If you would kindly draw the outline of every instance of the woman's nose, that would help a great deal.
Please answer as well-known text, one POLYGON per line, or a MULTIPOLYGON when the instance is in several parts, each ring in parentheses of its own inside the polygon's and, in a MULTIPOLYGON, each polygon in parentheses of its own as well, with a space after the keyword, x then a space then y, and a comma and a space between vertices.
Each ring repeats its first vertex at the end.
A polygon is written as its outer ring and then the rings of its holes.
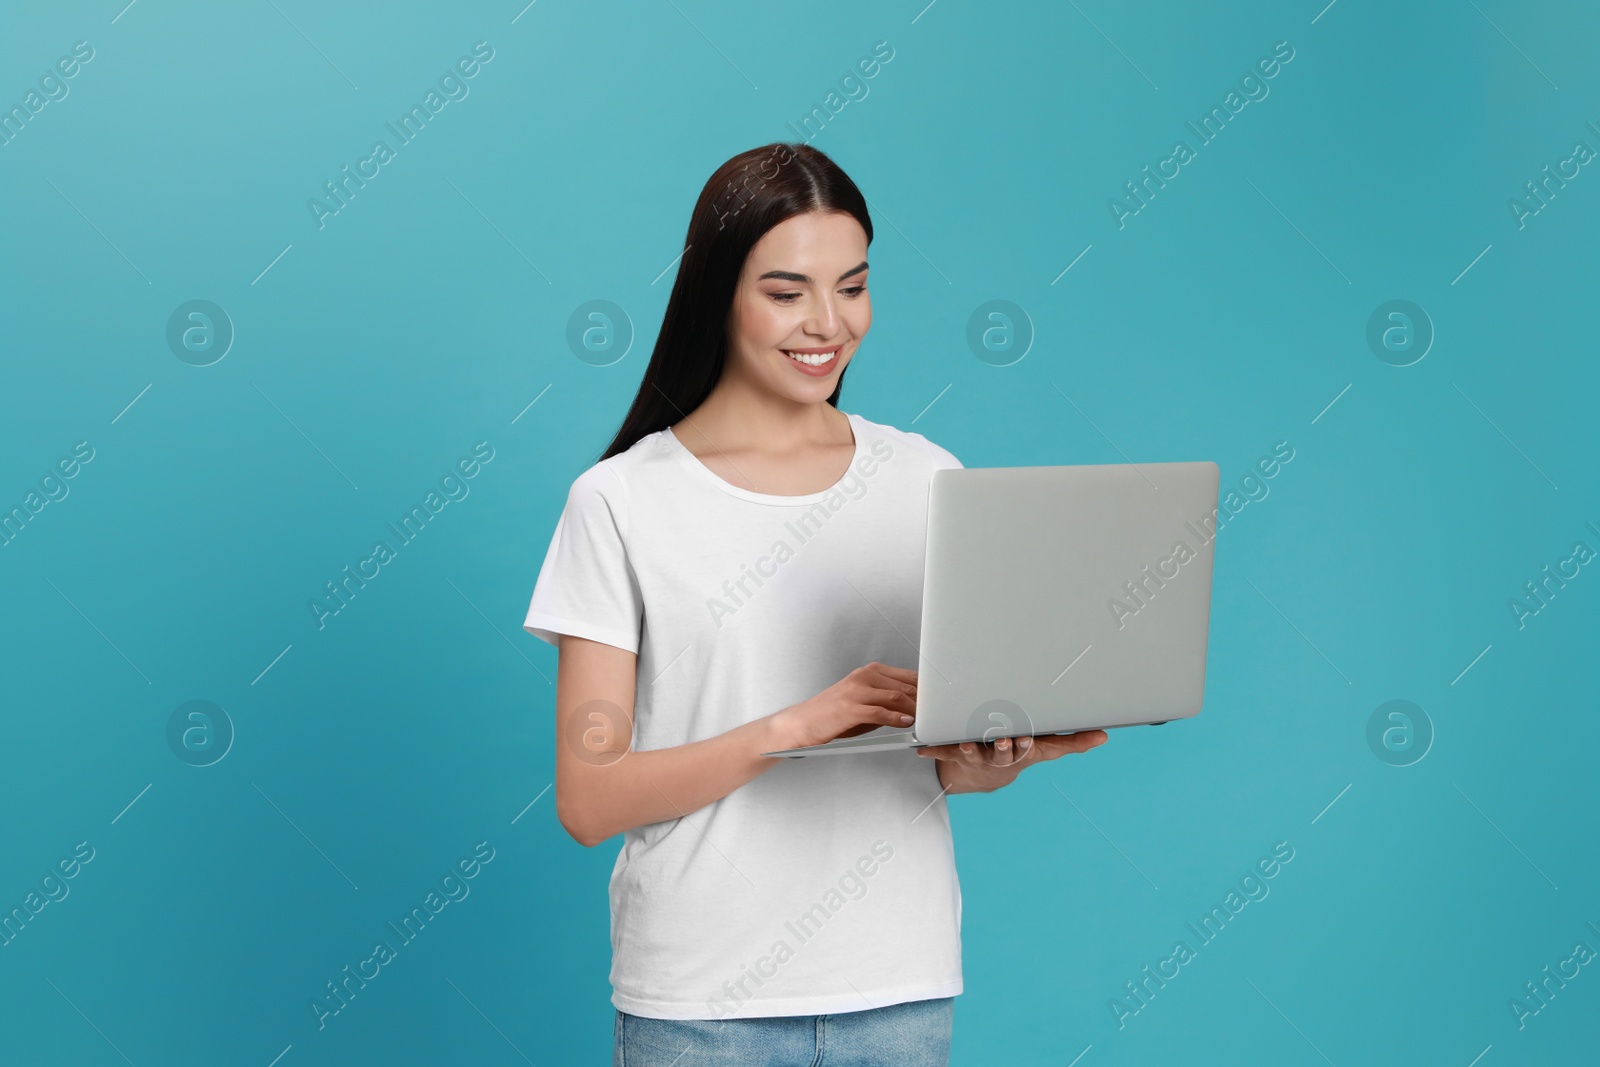
POLYGON ((814 307, 803 326, 807 332, 822 338, 832 337, 837 332, 838 318, 831 295, 823 297, 814 307))

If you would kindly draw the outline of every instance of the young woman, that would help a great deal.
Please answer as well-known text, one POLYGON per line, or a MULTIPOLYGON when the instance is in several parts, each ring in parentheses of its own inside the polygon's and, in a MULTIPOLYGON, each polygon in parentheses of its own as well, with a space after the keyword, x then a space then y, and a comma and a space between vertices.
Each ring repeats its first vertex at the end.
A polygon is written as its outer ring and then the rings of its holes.
POLYGON ((615 1064, 740 1064, 947 1064, 953 996, 961 992, 960 897, 944 794, 991 791, 1014 780, 1025 766, 1104 743, 1105 732, 790 760, 761 754, 911 723, 915 707, 927 497, 932 471, 961 464, 927 438, 837 410, 843 375, 871 326, 867 255, 873 227, 859 189, 828 157, 806 145, 773 144, 735 156, 715 172, 698 197, 659 336, 634 404, 604 456, 573 483, 534 589, 524 628, 558 647, 556 805, 561 824, 584 846, 625 834, 610 881, 615 1064))

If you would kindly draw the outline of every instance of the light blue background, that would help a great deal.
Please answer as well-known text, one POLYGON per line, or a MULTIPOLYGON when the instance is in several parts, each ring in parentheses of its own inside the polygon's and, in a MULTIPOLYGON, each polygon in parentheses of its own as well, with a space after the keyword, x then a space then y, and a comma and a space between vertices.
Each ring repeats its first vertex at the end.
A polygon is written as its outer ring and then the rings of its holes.
POLYGON ((519 626, 566 490, 615 432, 649 356, 695 195, 729 155, 780 138, 882 39, 895 56, 811 142, 843 165, 874 206, 874 326, 847 375, 843 408, 930 436, 969 466, 1214 459, 1232 484, 1282 440, 1296 455, 1218 539, 1206 708, 1196 721, 1114 734, 1105 748, 1031 771, 1002 793, 951 799, 964 899, 965 994, 956 1001, 955 1064, 1513 1064, 1570 1062, 1600 1041, 1600 962, 1587 965, 1520 1031, 1506 1002, 1581 940, 1600 951, 1596 698, 1600 575, 1591 563, 1520 630, 1506 603, 1580 540, 1600 549, 1593 318, 1600 169, 1590 164, 1520 229, 1506 202, 1581 140, 1600 150, 1599 14, 1580 3, 1029 4, 825 4, 757 11, 738 3, 202 4, 6 4, 0 102, 9 109, 80 39, 96 56, 0 153, 4 245, 0 500, 9 510, 81 439, 96 455, 0 554, 5 680, 0 905, 13 907, 82 839, 96 855, 0 955, 0 1060, 44 1064, 600 1063, 610 1052, 606 881, 620 838, 586 851, 556 823, 552 796, 554 652, 519 626), (481 840, 496 851, 459 900, 319 1032, 307 1004, 481 840), (323 630, 306 604, 482 439, 495 459, 323 630), (1296 850, 1270 887, 1120 1030, 1107 1005, 1280 840, 1296 850), (495 58, 323 229, 305 206, 480 39, 495 58), (1122 230, 1106 205, 1282 39, 1295 59, 1122 230), (1421 362, 1395 368, 1367 348, 1368 315, 1393 298, 1423 306, 1438 336, 1421 362), (566 347, 568 314, 593 298, 624 307, 637 334, 625 359, 596 368, 566 347), (166 347, 168 316, 194 298, 224 307, 238 335, 223 360, 197 368, 166 347), (1021 305, 1035 334, 1024 360, 996 368, 966 348, 967 316, 991 298, 1021 305), (197 769, 167 747, 168 718, 194 698, 222 706, 237 732, 225 759, 197 769), (1419 704, 1436 733, 1425 759, 1396 768, 1368 749, 1367 718, 1392 698, 1419 704))

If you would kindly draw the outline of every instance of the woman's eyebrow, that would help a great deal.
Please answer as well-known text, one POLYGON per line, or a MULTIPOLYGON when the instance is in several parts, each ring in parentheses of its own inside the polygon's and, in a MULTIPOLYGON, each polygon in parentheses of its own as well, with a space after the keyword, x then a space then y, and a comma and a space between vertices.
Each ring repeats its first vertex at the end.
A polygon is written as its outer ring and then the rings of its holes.
MULTIPOLYGON (((778 270, 774 270, 761 274, 757 280, 776 279, 804 283, 809 283, 813 280, 805 274, 778 270)), ((869 268, 866 260, 856 267, 842 274, 836 281, 842 281, 869 268)))

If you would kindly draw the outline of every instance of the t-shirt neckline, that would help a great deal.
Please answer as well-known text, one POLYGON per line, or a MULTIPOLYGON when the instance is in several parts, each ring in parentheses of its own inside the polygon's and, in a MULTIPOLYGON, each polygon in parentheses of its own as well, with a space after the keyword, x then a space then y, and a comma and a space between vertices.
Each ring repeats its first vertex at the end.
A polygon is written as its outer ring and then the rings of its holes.
POLYGON ((864 425, 855 413, 845 412, 850 423, 854 440, 854 449, 849 465, 844 473, 834 484, 823 490, 814 493, 796 496, 757 493, 732 484, 710 470, 678 439, 668 426, 661 431, 665 446, 688 468, 697 476, 724 492, 738 498, 757 503, 782 506, 811 504, 821 500, 838 490, 839 486, 854 473, 857 463, 866 452, 864 425))

